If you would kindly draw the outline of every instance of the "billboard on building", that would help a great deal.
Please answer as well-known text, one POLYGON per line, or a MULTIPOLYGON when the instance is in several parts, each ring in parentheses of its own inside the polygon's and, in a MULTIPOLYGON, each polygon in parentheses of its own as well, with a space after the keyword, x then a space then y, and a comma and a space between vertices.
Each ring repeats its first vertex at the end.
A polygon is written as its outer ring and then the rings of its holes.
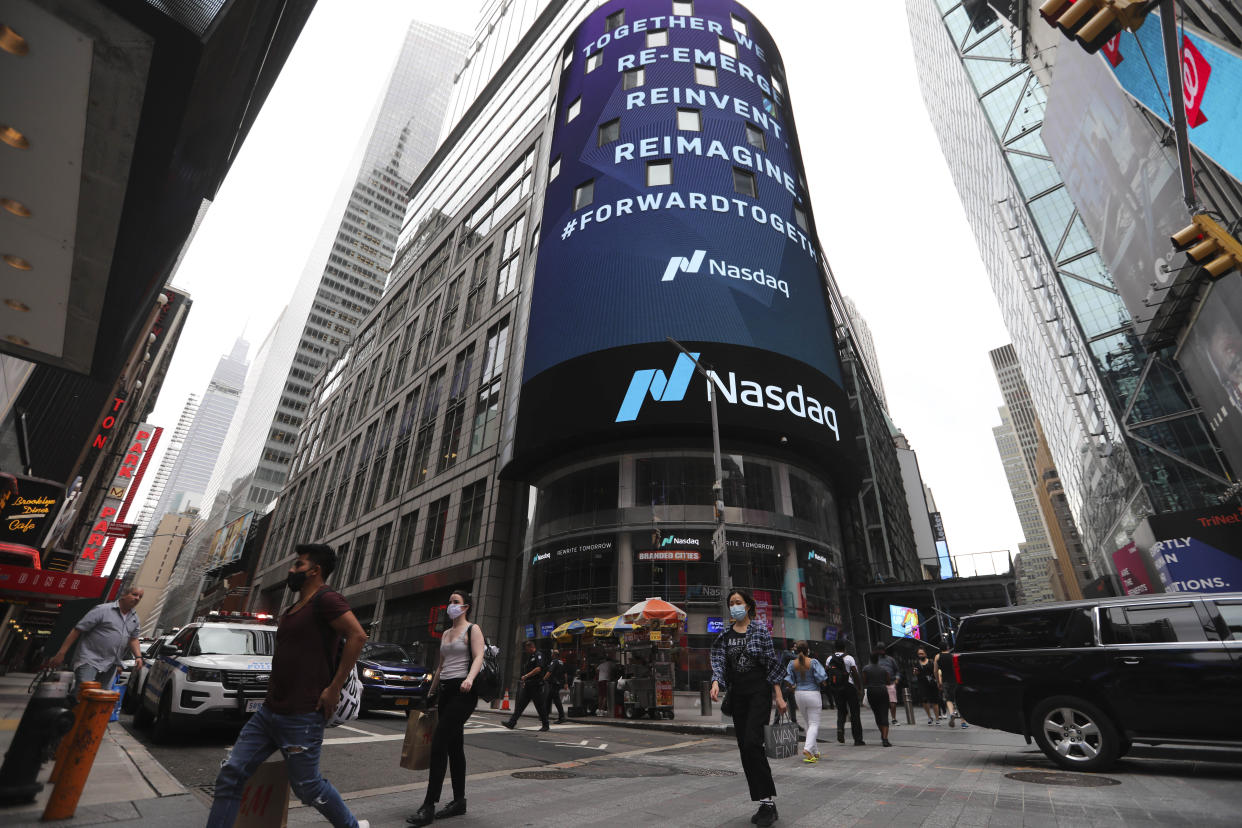
POLYGON ((1235 472, 1242 472, 1242 280, 1235 275, 1216 282, 1206 296, 1177 356, 1179 362, 1200 404, 1209 427, 1235 472))
POLYGON ((1042 138, 1108 272, 1102 273, 1092 266, 1094 256, 1065 267, 1084 285, 1095 283, 1109 293, 1115 287, 1130 314, 1137 320, 1150 321, 1160 300, 1177 274, 1164 269, 1169 263, 1165 258, 1172 250, 1168 237, 1190 223, 1190 215, 1182 200, 1176 155, 1157 141, 1147 120, 1139 113, 1111 75, 1105 61, 1070 44, 1057 50, 1054 76, 1042 130, 1042 138))
POLYGON ((825 286, 825 267, 817 243, 779 54, 768 34, 743 6, 724 0, 697 1, 690 16, 670 15, 666 0, 606 4, 583 22, 563 47, 549 153, 550 164, 535 272, 515 446, 516 462, 528 464, 547 452, 640 436, 703 435, 708 419, 708 382, 715 390, 725 438, 788 439, 788 447, 818 458, 841 458, 853 442, 825 286), (681 342, 712 374, 697 374, 694 361, 674 348, 668 338, 681 342))
POLYGON ((1166 591, 1171 592, 1226 592, 1242 590, 1242 507, 1232 504, 1149 516, 1135 530, 1136 545, 1149 556, 1166 591))
POLYGON ((1148 569, 1143 554, 1139 551, 1136 543, 1132 542, 1116 550, 1113 554, 1114 565, 1125 595, 1147 594, 1156 590, 1148 573, 1148 569))
POLYGON ((125 451, 121 456, 121 462, 108 488, 93 522, 86 542, 80 554, 80 561, 89 563, 94 575, 100 576, 112 541, 108 533, 112 523, 123 519, 122 507, 131 490, 141 479, 141 470, 145 469, 148 452, 158 440, 162 429, 141 422, 135 427, 134 435, 125 451))
POLYGON ((249 530, 255 514, 252 510, 231 521, 215 533, 208 555, 208 569, 214 569, 240 559, 242 555, 249 530))
POLYGON ((12 478, 16 485, 16 490, 6 488, 0 491, 0 542, 20 544, 37 549, 41 549, 64 498, 65 488, 62 484, 47 480, 15 474, 12 478))

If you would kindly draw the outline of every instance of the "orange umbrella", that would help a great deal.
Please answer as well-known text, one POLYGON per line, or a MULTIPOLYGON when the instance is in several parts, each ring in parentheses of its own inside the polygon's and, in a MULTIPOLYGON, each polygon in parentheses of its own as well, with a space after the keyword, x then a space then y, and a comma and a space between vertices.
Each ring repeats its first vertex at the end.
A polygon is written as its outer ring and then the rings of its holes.
POLYGON ((654 597, 641 601, 622 614, 622 618, 626 621, 639 626, 646 626, 656 624, 674 625, 685 619, 687 615, 685 611, 658 597, 654 597))

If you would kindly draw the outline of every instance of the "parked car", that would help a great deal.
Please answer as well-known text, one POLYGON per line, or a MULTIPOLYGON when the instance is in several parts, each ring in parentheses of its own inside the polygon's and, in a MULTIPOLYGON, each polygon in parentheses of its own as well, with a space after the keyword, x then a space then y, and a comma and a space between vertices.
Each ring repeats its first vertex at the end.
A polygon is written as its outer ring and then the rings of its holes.
POLYGON ((178 729, 201 726, 212 723, 242 723, 261 706, 266 696, 277 629, 269 614, 213 613, 204 622, 195 622, 181 629, 169 642, 161 644, 137 698, 139 706, 133 718, 136 727, 154 723, 153 740, 163 743, 170 741, 178 729))
POLYGON ((172 639, 173 635, 168 635, 150 640, 143 640, 141 644, 143 659, 143 667, 135 673, 133 669, 136 662, 132 659, 123 660, 121 677, 119 684, 127 686, 122 701, 122 710, 131 713, 137 710, 139 698, 144 687, 152 662, 158 659, 160 645, 166 643, 172 639))
POLYGON ((1242 593, 1214 594, 1172 593, 1002 608, 984 611, 961 620, 951 666, 958 676, 957 705, 970 724, 1017 733, 1036 742, 1051 761, 1065 769, 1091 771, 1106 769, 1135 744, 1242 745, 1242 606, 1242 593))
POLYGON ((407 711, 423 706, 433 673, 425 666, 418 662, 410 649, 394 643, 368 642, 364 647, 358 659, 356 669, 362 684, 362 697, 360 712, 364 713, 373 710, 402 710, 407 711))

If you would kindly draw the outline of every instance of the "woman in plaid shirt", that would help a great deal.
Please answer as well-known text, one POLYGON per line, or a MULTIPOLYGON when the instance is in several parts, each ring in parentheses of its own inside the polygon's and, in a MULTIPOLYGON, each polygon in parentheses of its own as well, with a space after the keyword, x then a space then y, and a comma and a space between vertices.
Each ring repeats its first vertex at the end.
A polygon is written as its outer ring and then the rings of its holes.
POLYGON ((718 702, 722 690, 728 691, 722 713, 732 716, 741 760, 752 800, 760 802, 759 809, 751 821, 760 826, 770 826, 779 818, 773 799, 776 793, 764 746, 764 730, 770 706, 774 700, 779 712, 785 712, 786 706, 781 689, 781 660, 775 651, 769 631, 763 624, 756 622, 756 604, 748 592, 735 588, 729 592, 727 602, 732 625, 717 637, 711 648, 712 682, 711 699, 718 702))

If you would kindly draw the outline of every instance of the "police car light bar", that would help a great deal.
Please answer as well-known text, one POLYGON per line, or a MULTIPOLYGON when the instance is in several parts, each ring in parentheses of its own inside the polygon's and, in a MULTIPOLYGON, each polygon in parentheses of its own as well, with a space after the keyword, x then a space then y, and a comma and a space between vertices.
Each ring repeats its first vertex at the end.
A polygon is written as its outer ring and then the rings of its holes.
POLYGON ((207 614, 206 621, 213 622, 254 621, 272 621, 273 615, 269 613, 257 613, 233 611, 229 612, 212 611, 207 614))

